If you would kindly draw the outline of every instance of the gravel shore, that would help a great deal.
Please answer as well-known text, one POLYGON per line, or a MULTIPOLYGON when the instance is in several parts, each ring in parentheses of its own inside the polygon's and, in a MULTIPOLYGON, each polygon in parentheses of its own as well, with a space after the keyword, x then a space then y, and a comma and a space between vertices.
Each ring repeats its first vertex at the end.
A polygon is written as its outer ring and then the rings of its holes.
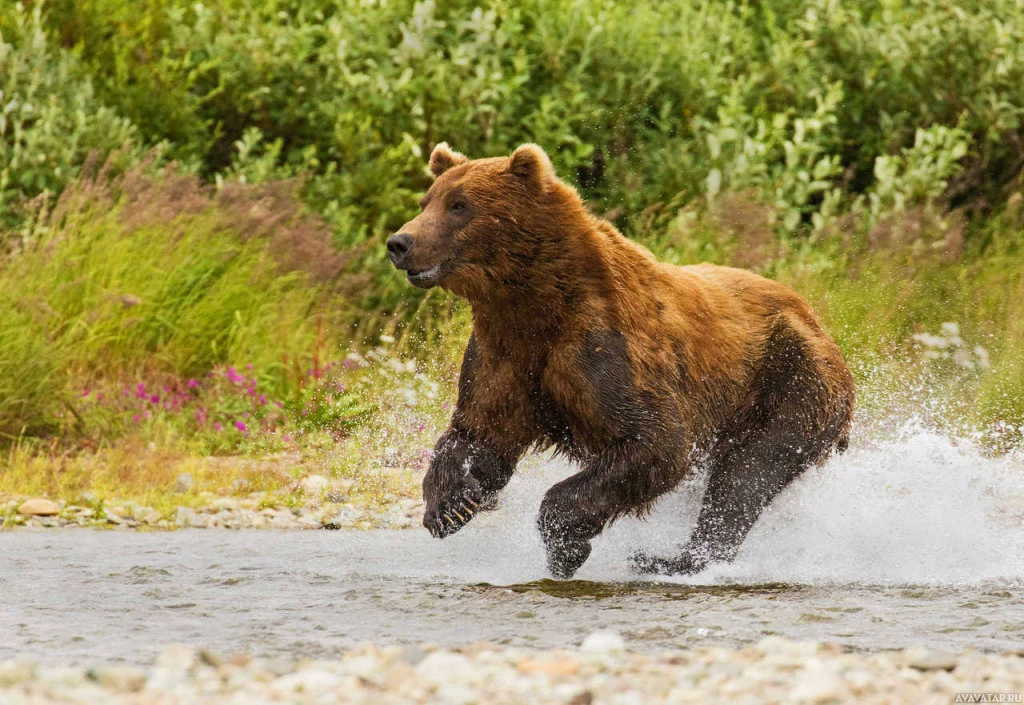
POLYGON ((227 497, 201 492, 176 506, 171 499, 171 509, 162 511, 135 502, 116 500, 99 501, 88 493, 75 501, 22 496, 0 496, 0 530, 24 527, 46 528, 85 527, 120 529, 166 530, 186 528, 355 529, 385 528, 400 529, 418 526, 423 512, 423 503, 418 497, 360 492, 351 480, 329 480, 321 476, 311 475, 300 481, 286 503, 279 495, 257 492, 227 497))
MULTIPOLYGON (((448 705, 533 703, 636 705, 663 703, 954 703, 958 694, 1024 693, 1024 658, 1017 654, 945 653, 916 649, 871 653, 845 653, 834 645, 769 638, 744 649, 706 648, 650 654, 631 652, 618 634, 594 633, 574 650, 540 651, 476 644, 455 650, 419 646, 358 648, 335 660, 296 661, 238 656, 228 658, 179 646, 167 647, 150 668, 110 665, 91 668, 43 667, 30 660, 0 662, 0 702, 10 705, 64 703, 176 704, 181 703, 363 703, 370 704, 441 703, 448 705)), ((988 702, 1021 702, 995 699, 988 702)))

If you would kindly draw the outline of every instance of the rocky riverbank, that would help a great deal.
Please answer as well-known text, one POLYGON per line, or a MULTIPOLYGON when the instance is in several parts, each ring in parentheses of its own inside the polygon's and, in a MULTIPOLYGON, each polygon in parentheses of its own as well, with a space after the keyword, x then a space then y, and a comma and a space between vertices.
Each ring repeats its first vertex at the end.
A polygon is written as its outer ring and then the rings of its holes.
POLYGON ((308 475, 286 493, 253 492, 228 496, 207 492, 192 492, 187 477, 178 478, 183 491, 163 498, 161 507, 119 499, 99 499, 95 494, 87 492, 72 500, 22 496, 0 496, 0 531, 19 527, 53 528, 70 527, 165 530, 188 528, 360 529, 383 528, 403 529, 418 526, 422 512, 422 502, 411 489, 403 493, 363 491, 351 480, 330 479, 317 475, 308 475))
POLYGON ((61 703, 276 703, 370 703, 374 705, 436 703, 451 705, 532 703, 644 705, 658 703, 887 703, 1021 702, 1013 699, 957 700, 958 694, 1019 694, 1024 692, 1024 659, 1018 654, 946 653, 916 649, 870 653, 848 653, 833 645, 769 638, 743 649, 703 648, 650 654, 632 652, 620 636, 610 633, 594 633, 573 650, 539 651, 476 643, 456 650, 419 646, 391 647, 364 646, 333 660, 293 660, 285 658, 224 657, 179 646, 167 647, 152 666, 44 667, 30 660, 0 662, 0 701, 11 705, 61 703))

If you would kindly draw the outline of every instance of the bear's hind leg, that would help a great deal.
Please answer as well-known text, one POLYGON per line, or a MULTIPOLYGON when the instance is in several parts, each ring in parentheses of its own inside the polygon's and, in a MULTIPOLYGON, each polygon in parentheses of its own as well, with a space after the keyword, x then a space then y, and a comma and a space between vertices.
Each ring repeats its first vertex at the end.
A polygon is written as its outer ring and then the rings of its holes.
POLYGON ((710 473, 697 524, 690 541, 678 557, 660 558, 639 554, 634 557, 634 565, 640 572, 670 574, 692 574, 702 571, 709 563, 732 561, 741 544, 764 510, 785 487, 809 467, 823 459, 831 449, 845 447, 852 406, 852 382, 836 384, 823 378, 823 373, 807 350, 799 334, 781 320, 770 338, 766 353, 766 362, 752 391, 751 399, 721 434, 710 455, 710 473))
POLYGON ((781 440, 777 428, 761 428, 749 434, 742 443, 728 447, 720 459, 712 465, 697 524, 687 545, 678 556, 668 558, 654 557, 641 553, 633 557, 634 567, 641 572, 665 574, 694 574, 703 570, 711 563, 732 561, 739 547, 764 510, 779 493, 811 464, 812 457, 802 455, 791 442, 797 439, 781 440))

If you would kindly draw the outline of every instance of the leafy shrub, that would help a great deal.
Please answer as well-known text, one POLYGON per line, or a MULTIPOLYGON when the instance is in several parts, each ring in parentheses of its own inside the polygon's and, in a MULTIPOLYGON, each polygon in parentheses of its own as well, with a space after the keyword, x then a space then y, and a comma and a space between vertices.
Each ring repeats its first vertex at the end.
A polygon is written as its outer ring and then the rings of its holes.
MULTIPOLYGON (((896 350, 909 360, 912 337, 955 319, 991 353, 992 373, 969 379, 963 390, 985 421, 1024 418, 1020 357, 1024 332, 1009 311, 1020 305, 1020 217, 1011 213, 1024 160, 1024 27, 1016 0, 881 2, 660 0, 639 5, 608 0, 399 0, 383 3, 354 0, 167 0, 50 0, 0 6, 0 227, 8 244, 25 251, 0 263, 0 311, 13 328, 0 332, 0 362, 16 372, 0 383, 0 431, 11 436, 75 424, 79 389, 100 374, 112 385, 183 383, 251 363, 268 398, 279 400, 294 430, 352 429, 377 402, 398 404, 398 396, 376 397, 355 371, 338 368, 312 383, 294 371, 322 347, 336 361, 339 345, 397 329, 416 358, 458 356, 441 333, 465 326, 465 309, 441 293, 412 291, 386 261, 382 238, 416 212, 415 196, 430 184, 423 166, 432 144, 445 139, 472 156, 507 153, 522 141, 538 141, 593 206, 669 261, 733 261, 793 283, 809 294, 861 371, 896 350), (15 206, 46 191, 64 194, 51 213, 15 206), (118 149, 128 140, 138 144, 108 161, 102 177, 86 155, 118 149), (182 174, 148 178, 169 156, 182 174), (158 144, 161 158, 139 161, 158 144)), ((212 393, 227 420, 252 411, 225 386, 212 393)))
POLYGON ((2 24, 0 34, 0 227, 16 224, 15 209, 27 199, 45 192, 56 195, 76 176, 90 153, 97 151, 105 154, 139 139, 135 127, 98 98, 90 76, 83 70, 74 54, 55 48, 42 29, 41 4, 32 11, 15 11, 12 22, 2 24))
MULTIPOLYGON (((239 173, 241 159, 247 181, 309 173, 303 196, 334 225, 338 245, 352 247, 400 226, 414 210, 414 194, 427 185, 422 163, 431 145, 446 138, 471 155, 505 154, 521 141, 535 140, 549 149, 560 173, 572 175, 599 209, 617 209, 627 225, 652 203, 688 201, 719 190, 755 190, 780 213, 777 226, 789 234, 818 229, 870 191, 883 209, 899 192, 913 199, 997 192, 1024 163, 1020 118, 1024 107, 1024 32, 1014 0, 987 0, 967 6, 932 0, 909 3, 844 3, 828 0, 723 3, 695 0, 634 5, 606 0, 488 0, 482 4, 436 0, 365 3, 354 0, 304 0, 137 3, 124 0, 53 0, 45 17, 64 43, 77 45, 105 100, 136 123, 149 142, 168 140, 173 157, 199 160, 206 174, 239 173), (929 183, 943 189, 893 185, 893 179, 918 179, 908 164, 923 148, 944 162, 929 183)), ((394 306, 395 291, 367 299, 366 307, 394 306)), ((364 264, 375 275, 384 271, 378 247, 364 264)))

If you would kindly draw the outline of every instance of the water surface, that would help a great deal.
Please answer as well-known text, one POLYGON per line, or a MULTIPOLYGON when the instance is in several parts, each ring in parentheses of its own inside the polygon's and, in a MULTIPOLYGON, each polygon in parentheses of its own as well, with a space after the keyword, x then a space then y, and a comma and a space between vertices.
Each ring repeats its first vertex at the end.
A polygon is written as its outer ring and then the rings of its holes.
POLYGON ((499 510, 482 516, 458 535, 436 542, 425 531, 307 532, 200 530, 164 533, 20 530, 0 535, 0 659, 29 654, 48 662, 89 663, 106 660, 148 663, 164 644, 184 643, 225 653, 248 652, 267 655, 330 656, 363 642, 457 644, 482 640, 533 647, 571 647, 596 628, 618 630, 638 649, 751 643, 768 635, 835 641, 855 648, 878 649, 923 644, 937 648, 1003 650, 1024 644, 1024 471, 1019 458, 990 459, 941 437, 919 434, 899 442, 856 449, 808 475, 785 493, 752 533, 736 562, 688 579, 642 580, 628 572, 625 558, 637 547, 668 550, 685 539, 694 519, 699 485, 689 486, 660 504, 649 521, 622 520, 596 542, 593 556, 572 582, 547 580, 541 544, 532 523, 544 489, 573 469, 550 461, 534 463, 515 479, 499 510))

